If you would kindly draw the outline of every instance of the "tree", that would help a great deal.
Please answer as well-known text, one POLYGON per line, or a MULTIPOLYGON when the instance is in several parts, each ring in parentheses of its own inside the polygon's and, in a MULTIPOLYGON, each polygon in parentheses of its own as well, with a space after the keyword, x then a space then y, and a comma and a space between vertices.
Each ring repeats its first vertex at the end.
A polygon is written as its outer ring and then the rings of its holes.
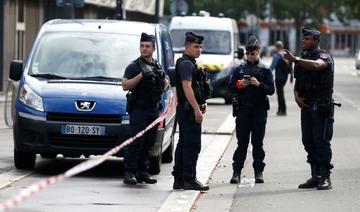
MULTIPOLYGON (((315 27, 319 27, 323 22, 324 18, 328 18, 338 3, 336 1, 320 0, 298 0, 294 1, 282 0, 273 0, 273 16, 279 20, 288 19, 293 19, 296 29, 296 38, 300 38, 301 31, 301 27, 310 26, 315 27)), ((297 39, 296 47, 296 51, 299 52, 300 48, 300 43, 301 43, 299 39, 297 39)))

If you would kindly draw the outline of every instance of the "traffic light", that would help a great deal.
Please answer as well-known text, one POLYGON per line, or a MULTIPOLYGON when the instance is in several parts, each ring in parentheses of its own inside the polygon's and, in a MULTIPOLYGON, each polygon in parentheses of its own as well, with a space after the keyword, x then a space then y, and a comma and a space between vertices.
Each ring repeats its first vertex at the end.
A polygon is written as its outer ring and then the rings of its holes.
POLYGON ((56 0, 56 5, 59 7, 63 7, 66 5, 64 4, 73 5, 75 7, 84 7, 84 0, 56 0))

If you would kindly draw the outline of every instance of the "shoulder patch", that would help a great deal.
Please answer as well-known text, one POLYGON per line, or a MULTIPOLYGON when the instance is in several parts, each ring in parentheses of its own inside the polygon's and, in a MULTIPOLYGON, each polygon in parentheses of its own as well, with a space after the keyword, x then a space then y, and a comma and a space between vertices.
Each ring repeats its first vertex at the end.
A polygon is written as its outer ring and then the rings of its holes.
POLYGON ((320 55, 320 58, 325 59, 329 58, 327 57, 329 56, 325 53, 320 53, 319 57, 320 55))

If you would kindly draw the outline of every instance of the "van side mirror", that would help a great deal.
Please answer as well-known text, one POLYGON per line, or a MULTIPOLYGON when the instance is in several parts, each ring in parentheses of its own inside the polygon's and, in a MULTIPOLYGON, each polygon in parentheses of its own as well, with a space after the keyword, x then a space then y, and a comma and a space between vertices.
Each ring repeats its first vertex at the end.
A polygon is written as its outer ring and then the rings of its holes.
POLYGON ((175 80, 176 76, 175 71, 175 67, 170 67, 167 71, 168 75, 170 79, 170 84, 173 88, 175 85, 175 80))
POLYGON ((241 60, 242 58, 243 60, 244 54, 244 48, 240 46, 239 46, 237 50, 237 58, 241 60))
POLYGON ((23 65, 22 61, 18 60, 12 60, 10 66, 9 77, 11 80, 18 81, 20 80, 23 73, 23 65))

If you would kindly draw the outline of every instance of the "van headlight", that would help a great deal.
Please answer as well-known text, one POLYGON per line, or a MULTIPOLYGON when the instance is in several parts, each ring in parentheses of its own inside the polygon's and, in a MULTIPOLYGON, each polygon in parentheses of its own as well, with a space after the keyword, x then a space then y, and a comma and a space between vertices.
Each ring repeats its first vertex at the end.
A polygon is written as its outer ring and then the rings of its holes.
POLYGON ((30 88, 30 87, 25 84, 25 85, 21 87, 19 97, 20 101, 26 105, 36 110, 40 111, 44 111, 43 108, 43 103, 42 98, 33 91, 30 88))

